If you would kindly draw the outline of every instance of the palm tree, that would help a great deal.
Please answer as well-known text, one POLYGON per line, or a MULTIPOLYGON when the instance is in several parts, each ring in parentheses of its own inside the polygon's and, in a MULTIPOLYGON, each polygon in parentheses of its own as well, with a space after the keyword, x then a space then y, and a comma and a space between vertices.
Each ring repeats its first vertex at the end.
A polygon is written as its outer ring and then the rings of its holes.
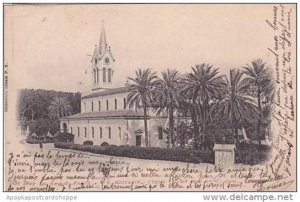
POLYGON ((176 70, 169 70, 162 72, 162 78, 157 80, 155 87, 154 94, 154 101, 157 106, 158 107, 154 107, 157 109, 157 114, 168 112, 170 138, 169 145, 171 141, 171 143, 173 147, 175 146, 174 133, 174 111, 179 105, 179 101, 180 97, 179 92, 179 88, 181 77, 180 73, 176 70))
POLYGON ((253 61, 252 60, 251 65, 248 65, 247 63, 247 67, 244 67, 244 72, 247 77, 245 80, 248 84, 246 84, 253 87, 255 92, 254 93, 257 98, 257 103, 259 114, 257 125, 257 136, 259 144, 260 146, 261 144, 260 130, 261 126, 263 117, 262 116, 263 112, 262 107, 262 96, 264 95, 269 96, 270 92, 271 92, 270 88, 272 89, 271 85, 270 87, 271 81, 270 74, 267 68, 266 67, 266 63, 263 62, 262 59, 257 59, 253 61))
POLYGON ((219 96, 226 83, 222 75, 218 75, 219 73, 217 68, 213 68, 213 65, 203 64, 192 67, 192 72, 188 73, 185 78, 183 82, 185 86, 183 90, 183 95, 187 98, 191 100, 191 105, 190 109, 193 126, 194 139, 195 147, 197 147, 198 141, 199 126, 197 122, 198 122, 200 117, 201 123, 201 129, 203 140, 203 142, 206 134, 206 125, 208 120, 209 104, 211 99, 219 96))
POLYGON ((235 139, 238 140, 238 130, 244 121, 248 121, 252 120, 257 117, 258 113, 257 107, 253 97, 249 95, 249 90, 250 86, 247 80, 242 80, 243 72, 238 69, 230 69, 229 81, 226 77, 227 87, 222 99, 218 102, 214 103, 212 107, 212 112, 217 114, 224 119, 228 119, 231 125, 234 129, 235 139))
POLYGON ((157 78, 156 73, 151 70, 152 69, 146 68, 148 69, 139 69, 135 72, 136 76, 136 78, 128 78, 132 83, 129 84, 129 90, 130 92, 127 97, 128 102, 128 106, 131 108, 135 106, 135 107, 139 108, 141 104, 143 109, 144 115, 144 119, 145 139, 145 143, 146 147, 150 146, 149 142, 148 131, 147 120, 148 116, 147 114, 149 105, 152 101, 152 92, 154 88, 155 82, 157 78))
POLYGON ((49 112, 49 116, 54 119, 57 118, 57 119, 61 117, 67 116, 72 114, 72 108, 70 103, 66 98, 56 97, 56 98, 52 100, 48 108, 49 112))

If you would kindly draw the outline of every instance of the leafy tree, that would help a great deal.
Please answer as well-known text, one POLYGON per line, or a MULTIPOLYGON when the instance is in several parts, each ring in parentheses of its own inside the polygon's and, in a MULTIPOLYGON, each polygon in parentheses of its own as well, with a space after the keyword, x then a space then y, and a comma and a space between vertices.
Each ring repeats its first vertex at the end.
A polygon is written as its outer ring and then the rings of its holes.
POLYGON ((33 95, 33 90, 29 90, 25 89, 26 90, 22 90, 19 92, 18 109, 18 116, 21 121, 32 120, 34 119, 34 111, 35 105, 33 95))
POLYGON ((149 105, 152 101, 152 97, 153 91, 157 77, 155 72, 152 72, 152 70, 148 68, 146 69, 139 69, 135 72, 136 76, 136 78, 127 78, 132 82, 128 84, 129 86, 129 91, 130 91, 127 97, 128 102, 128 106, 131 108, 135 106, 135 107, 139 107, 142 106, 144 115, 144 119, 145 139, 145 143, 146 147, 150 146, 149 142, 148 129, 147 121, 148 117, 148 111, 149 105))
POLYGON ((72 112, 75 113, 80 113, 81 109, 81 95, 78 91, 77 93, 71 93, 69 94, 67 99, 70 101, 70 104, 72 108, 72 112))
POLYGON ((34 121, 38 119, 47 118, 45 119, 50 118, 49 115, 48 109, 51 103, 51 101, 57 97, 66 97, 73 109, 72 113, 79 113, 80 111, 80 93, 75 93, 65 92, 50 90, 36 89, 38 90, 32 89, 22 89, 19 91, 18 108, 18 118, 21 122, 26 124, 26 122, 30 121, 34 121))
POLYGON ((55 132, 59 131, 59 123, 58 119, 39 119, 29 123, 29 131, 32 133, 34 133, 38 136, 36 137, 44 138, 47 134, 49 132, 52 134, 57 133, 55 132))

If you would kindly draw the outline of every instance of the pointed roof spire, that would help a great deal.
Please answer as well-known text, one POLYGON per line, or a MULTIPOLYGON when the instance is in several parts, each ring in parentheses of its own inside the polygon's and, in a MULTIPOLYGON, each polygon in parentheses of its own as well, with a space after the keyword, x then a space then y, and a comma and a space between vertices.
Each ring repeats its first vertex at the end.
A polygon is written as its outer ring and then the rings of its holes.
POLYGON ((100 35, 99 48, 98 46, 99 50, 98 51, 100 56, 104 53, 107 48, 107 45, 105 31, 104 26, 104 22, 102 19, 101 37, 100 35))
POLYGON ((98 59, 98 53, 97 44, 95 44, 95 48, 94 51, 91 62, 92 62, 96 59, 94 58, 98 59))

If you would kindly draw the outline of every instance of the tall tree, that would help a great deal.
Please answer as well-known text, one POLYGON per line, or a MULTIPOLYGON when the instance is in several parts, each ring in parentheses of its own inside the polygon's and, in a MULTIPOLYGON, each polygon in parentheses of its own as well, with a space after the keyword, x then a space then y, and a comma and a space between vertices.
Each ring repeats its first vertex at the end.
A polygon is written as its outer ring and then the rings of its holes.
POLYGON ((51 103, 54 98, 59 97, 63 97, 70 101, 70 105, 72 106, 72 113, 79 113, 80 111, 80 93, 63 92, 51 90, 35 89, 37 90, 31 89, 22 89, 19 91, 18 108, 18 118, 24 122, 30 121, 34 121, 38 119, 44 119, 44 118, 48 119, 50 114, 49 114, 48 110, 51 103))
POLYGON ((262 102, 262 98, 264 95, 268 98, 269 97, 272 90, 271 83, 271 78, 270 73, 267 68, 265 63, 261 59, 257 59, 253 61, 252 61, 250 65, 248 63, 246 68, 245 66, 244 69, 244 73, 248 76, 244 79, 248 86, 252 87, 252 88, 257 99, 257 103, 259 114, 257 122, 257 138, 260 146, 261 144, 261 137, 260 132, 263 116, 262 102))
POLYGON ((250 121, 257 117, 258 113, 257 106, 253 98, 249 93, 249 89, 250 87, 247 81, 242 79, 243 72, 238 69, 231 69, 230 72, 229 79, 230 80, 226 79, 227 83, 227 87, 222 99, 218 102, 214 103, 212 107, 212 112, 217 114, 224 119, 229 119, 231 127, 234 129, 235 138, 238 142, 238 129, 241 128, 244 121, 250 121))
POLYGON ((69 101, 65 98, 57 97, 56 98, 52 100, 51 104, 50 104, 48 109, 49 111, 49 117, 54 119, 58 118, 57 119, 61 117, 71 115, 72 113, 72 108, 69 101))
POLYGON ((192 71, 185 76, 184 83, 183 95, 187 98, 191 100, 192 105, 190 108, 194 131, 193 130, 194 136, 195 148, 198 143, 199 123, 198 125, 199 118, 201 122, 201 130, 203 141, 205 140, 206 130, 206 125, 208 120, 209 106, 209 101, 213 98, 218 97, 221 93, 226 85, 226 83, 222 75, 219 75, 218 69, 213 67, 212 65, 207 64, 203 64, 192 67, 192 71))
POLYGON ((34 116, 34 112, 35 104, 34 99, 35 101, 33 94, 33 90, 25 89, 19 91, 18 108, 18 118, 23 122, 27 121, 31 119, 33 122, 34 116))
POLYGON ((174 111, 179 105, 180 96, 179 92, 181 77, 180 73, 176 70, 171 70, 169 69, 163 72, 162 73, 162 78, 158 79, 156 83, 154 92, 153 97, 154 95, 154 101, 155 105, 157 105, 156 109, 158 114, 168 112, 169 127, 169 131, 170 135, 169 144, 171 143, 173 147, 175 146, 174 131, 174 111))
POLYGON ((151 70, 152 69, 146 68, 148 69, 139 69, 135 72, 136 76, 136 78, 127 78, 132 82, 130 83, 129 84, 129 91, 130 91, 127 97, 128 102, 128 106, 131 108, 135 106, 135 107, 139 107, 142 105, 144 116, 144 121, 145 139, 145 143, 146 147, 150 146, 149 142, 148 129, 147 121, 148 117, 148 109, 149 105, 152 101, 152 95, 155 84, 155 82, 157 78, 156 73, 151 70))

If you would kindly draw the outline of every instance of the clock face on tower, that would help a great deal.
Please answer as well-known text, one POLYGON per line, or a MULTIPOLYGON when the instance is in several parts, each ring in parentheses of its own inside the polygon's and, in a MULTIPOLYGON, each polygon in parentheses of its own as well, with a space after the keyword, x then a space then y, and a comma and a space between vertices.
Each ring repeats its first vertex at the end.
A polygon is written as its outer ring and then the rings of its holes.
POLYGON ((105 63, 109 63, 109 58, 105 58, 105 63))

